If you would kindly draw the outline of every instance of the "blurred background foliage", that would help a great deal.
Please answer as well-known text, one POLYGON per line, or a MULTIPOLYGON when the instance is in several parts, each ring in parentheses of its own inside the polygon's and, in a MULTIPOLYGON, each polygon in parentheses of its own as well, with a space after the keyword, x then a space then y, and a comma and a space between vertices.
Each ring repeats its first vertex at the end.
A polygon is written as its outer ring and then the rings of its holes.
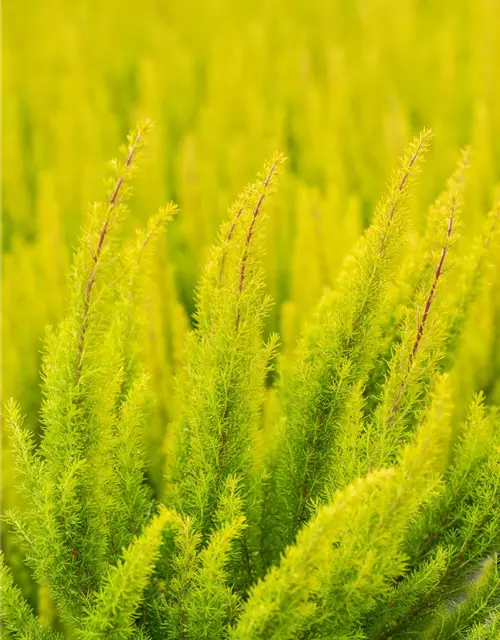
MULTIPOLYGON (((500 4, 495 0, 234 0, 140 0, 5 0, 3 4, 2 223, 2 396, 18 398, 36 434, 39 399, 40 352, 45 325, 57 323, 64 311, 69 257, 89 202, 102 198, 106 162, 113 157, 138 118, 151 117, 155 125, 135 188, 128 225, 133 229, 171 198, 181 209, 152 265, 145 305, 147 320, 145 351, 157 400, 149 441, 152 480, 160 483, 161 445, 175 410, 173 375, 182 360, 183 337, 192 315, 195 284, 210 246, 231 202, 277 148, 288 156, 281 188, 271 204, 265 262, 269 291, 276 302, 267 329, 280 331, 283 353, 289 353, 313 305, 335 279, 343 259, 369 221, 374 205, 405 144, 425 125, 437 133, 411 208, 416 229, 422 229, 426 209, 442 188, 464 145, 473 147, 466 194, 461 249, 465 254, 498 193, 500 146, 500 4)), ((457 397, 467 403, 471 390, 484 388, 490 401, 500 402, 499 298, 497 268, 491 274, 491 286, 477 302, 455 371, 457 397)), ((4 446, 4 506, 15 504, 8 447, 4 446)), ((17 577, 29 589, 19 558, 17 577)), ((265 416, 274 415, 271 401, 265 416)))

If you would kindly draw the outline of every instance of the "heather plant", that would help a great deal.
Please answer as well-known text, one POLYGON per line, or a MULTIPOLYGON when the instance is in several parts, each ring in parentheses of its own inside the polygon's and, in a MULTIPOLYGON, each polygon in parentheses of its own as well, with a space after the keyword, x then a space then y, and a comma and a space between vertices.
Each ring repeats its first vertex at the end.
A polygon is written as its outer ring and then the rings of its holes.
POLYGON ((129 136, 120 161, 112 161, 106 200, 92 205, 73 257, 64 320, 46 333, 42 364, 42 407, 36 431, 23 425, 23 409, 11 400, 4 410, 8 448, 15 470, 16 499, 2 515, 8 538, 20 546, 24 564, 38 587, 38 604, 27 601, 12 544, 1 558, 2 637, 177 640, 332 638, 495 638, 500 608, 500 580, 497 554, 500 542, 500 420, 482 392, 468 398, 465 415, 456 392, 457 370, 463 365, 460 350, 479 300, 488 293, 490 266, 498 248, 498 204, 491 211, 477 240, 458 252, 470 158, 466 149, 445 188, 429 208, 426 227, 420 234, 412 220, 410 202, 433 135, 425 129, 408 147, 375 210, 371 224, 345 260, 335 283, 319 300, 294 348, 281 349, 278 335, 265 330, 273 302, 265 289, 264 253, 274 197, 288 159, 277 153, 230 209, 199 281, 193 327, 189 330, 172 294, 165 300, 178 335, 176 375, 168 387, 156 386, 148 338, 164 331, 154 305, 159 294, 154 253, 161 249, 165 224, 172 227, 176 206, 166 205, 131 237, 127 230, 127 203, 150 124, 145 120, 129 136), (148 448, 161 437, 151 426, 155 403, 163 403, 164 439, 156 477, 148 461, 148 448))
MULTIPOLYGON (((64 316, 69 260, 88 204, 99 190, 103 166, 138 118, 146 114, 155 120, 156 132, 148 147, 148 167, 137 176, 126 231, 171 198, 183 211, 160 241, 150 267, 156 275, 148 286, 148 368, 157 400, 148 426, 148 469, 159 488, 164 461, 160 446, 165 424, 178 418, 172 380, 182 359, 184 330, 194 310, 193 290, 233 195, 277 148, 289 158, 282 170, 282 187, 271 202, 263 258, 266 286, 275 303, 265 320, 265 333, 280 332, 284 352, 292 352, 303 326, 324 291, 332 288, 344 260, 369 222, 395 156, 400 155, 413 132, 429 125, 437 134, 427 161, 426 179, 415 186, 409 206, 416 230, 423 232, 426 205, 436 197, 464 145, 470 143, 474 153, 464 197, 464 244, 456 247, 459 254, 480 233, 484 212, 495 198, 500 152, 500 83, 498 79, 500 3, 490 0, 446 0, 427 2, 385 0, 255 0, 230 3, 217 0, 170 0, 167 4, 153 0, 46 0, 3 0, 2 85, 5 98, 2 111, 2 396, 18 398, 26 413, 26 425, 36 433, 40 400, 40 346, 46 324, 56 325, 64 316)), ((453 384, 461 389, 457 410, 464 415, 470 394, 484 387, 498 404, 500 352, 495 332, 499 296, 484 294, 474 311, 477 331, 466 335, 458 355, 463 362, 453 384)))

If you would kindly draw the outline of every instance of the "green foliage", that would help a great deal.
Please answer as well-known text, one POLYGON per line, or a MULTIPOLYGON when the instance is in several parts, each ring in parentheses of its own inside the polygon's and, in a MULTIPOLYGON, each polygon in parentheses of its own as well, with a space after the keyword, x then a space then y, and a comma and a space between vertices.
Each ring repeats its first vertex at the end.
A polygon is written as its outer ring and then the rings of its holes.
MULTIPOLYGON (((26 546, 26 558, 38 582, 48 587, 64 621, 73 627, 79 621, 93 592, 99 589, 112 563, 120 556, 121 551, 146 524, 152 511, 151 491, 145 484, 141 433, 147 396, 136 353, 130 348, 137 336, 134 326, 141 322, 134 312, 135 282, 143 251, 176 209, 170 205, 151 220, 145 232, 139 232, 135 240, 118 251, 109 243, 123 214, 134 162, 149 124, 144 122, 130 137, 123 164, 113 163, 114 175, 109 184, 107 205, 95 204, 75 256, 71 278, 72 292, 67 319, 47 335, 43 374, 44 378, 42 416, 43 440, 36 450, 31 433, 23 428, 19 408, 12 402, 7 408, 7 422, 11 435, 11 443, 26 508, 24 514, 12 513, 7 516, 26 546)), ((146 537, 145 543, 154 548, 154 541, 146 537)))
POLYGON ((467 633, 472 631, 477 622, 487 624, 489 618, 500 605, 500 578, 498 564, 498 558, 496 555, 488 560, 478 579, 468 588, 463 601, 450 609, 449 605, 443 608, 438 614, 437 619, 425 635, 426 638, 434 638, 442 640, 455 637, 466 637, 467 633))
POLYGON ((56 640, 59 636, 47 628, 42 625, 24 599, 20 590, 14 583, 12 575, 9 569, 5 564, 3 554, 0 556, 1 570, 1 600, 2 604, 1 611, 2 637, 6 629, 12 638, 31 638, 34 640, 56 640))
POLYGON ((96 602, 91 604, 79 635, 82 639, 111 638, 118 640, 124 640, 131 637, 134 631, 132 625, 134 616, 143 596, 143 592, 153 571, 155 563, 158 557, 164 527, 175 519, 172 513, 163 508, 144 530, 123 553, 123 557, 116 566, 112 567, 103 581, 103 585, 95 598, 96 602))
MULTIPOLYGON (((277 339, 273 335, 266 344, 262 344, 263 324, 270 302, 263 294, 263 277, 258 260, 264 202, 272 191, 282 157, 277 156, 255 183, 246 190, 231 209, 229 223, 222 228, 219 245, 213 250, 199 288, 197 299, 196 329, 188 337, 186 349, 187 368, 185 377, 180 380, 181 415, 174 429, 171 455, 167 459, 169 483, 167 494, 179 510, 194 517, 202 533, 206 535, 212 528, 216 501, 228 476, 236 475, 242 478, 241 489, 245 506, 244 511, 248 524, 257 525, 259 509, 259 475, 255 468, 253 448, 256 437, 269 362, 276 348, 277 339)), ((250 553, 247 541, 245 553, 250 553)))
POLYGON ((442 194, 429 209, 426 231, 419 235, 410 222, 410 188, 432 136, 426 129, 408 147, 366 232, 348 257, 331 291, 322 296, 295 349, 286 350, 273 375, 271 363, 279 348, 278 337, 264 329, 272 304, 264 280, 264 223, 285 157, 278 153, 232 206, 210 255, 197 292, 194 325, 183 340, 181 363, 171 387, 175 403, 165 433, 161 481, 148 474, 148 426, 156 390, 147 371, 151 279, 157 276, 150 250, 177 209, 173 204, 161 209, 132 240, 123 232, 135 163, 151 124, 146 120, 129 136, 122 162, 112 162, 106 202, 94 204, 74 255, 66 318, 47 332, 42 365, 42 408, 36 433, 25 426, 19 406, 11 400, 5 410, 9 449, 19 486, 19 507, 5 511, 4 524, 22 547, 25 565, 41 589, 36 615, 15 583, 11 568, 2 561, 2 625, 13 638, 229 640, 352 639, 487 637, 496 631, 499 600, 498 547, 500 543, 500 420, 482 392, 473 396, 464 420, 458 408, 455 387, 463 337, 480 297, 488 293, 488 269, 497 248, 496 207, 468 257, 461 259, 456 234, 465 186, 466 152, 442 194))
POLYGON ((384 313, 383 304, 385 289, 394 268, 394 255, 404 236, 406 225, 404 202, 411 176, 416 172, 421 156, 429 144, 430 132, 424 133, 412 144, 392 179, 388 192, 376 209, 372 225, 361 241, 353 257, 354 263, 348 266, 340 278, 338 287, 323 299, 315 320, 308 329, 297 354, 294 369, 283 382, 283 408, 286 418, 277 448, 278 454, 273 488, 276 495, 276 521, 273 528, 281 529, 282 546, 291 543, 299 528, 306 520, 310 505, 322 494, 336 432, 335 423, 341 422, 347 399, 354 385, 365 378, 373 360, 377 355, 376 349, 379 338, 378 321, 384 313))
POLYGON ((446 390, 442 389, 433 402, 414 444, 406 449, 398 466, 370 474, 336 495, 330 505, 321 507, 318 512, 298 535, 295 544, 287 549, 279 567, 273 568, 266 577, 252 592, 234 634, 234 638, 288 638, 301 637, 308 632, 313 637, 356 637, 361 616, 373 607, 375 596, 386 593, 389 580, 402 572, 403 558, 400 547, 409 523, 436 483, 446 449, 449 431, 443 427, 442 419, 449 401, 446 390))

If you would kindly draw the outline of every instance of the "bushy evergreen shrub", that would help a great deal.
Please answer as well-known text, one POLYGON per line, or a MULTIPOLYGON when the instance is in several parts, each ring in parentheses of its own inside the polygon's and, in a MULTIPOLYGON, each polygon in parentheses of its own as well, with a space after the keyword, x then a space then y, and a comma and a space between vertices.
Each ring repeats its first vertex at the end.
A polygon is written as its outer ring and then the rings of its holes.
POLYGON ((285 158, 277 154, 236 201, 209 257, 197 291, 194 326, 178 349, 181 363, 175 382, 175 404, 164 444, 164 482, 151 482, 147 452, 152 401, 162 403, 161 390, 151 387, 147 363, 148 259, 176 208, 168 204, 131 239, 120 233, 136 162, 150 125, 145 121, 129 137, 122 162, 113 162, 106 203, 94 203, 74 254, 66 318, 45 336, 40 444, 23 425, 22 410, 13 401, 5 407, 9 443, 22 496, 19 508, 8 511, 4 519, 23 547, 26 562, 43 594, 38 618, 14 581, 8 558, 2 559, 2 632, 6 638, 159 639, 284 639, 495 638, 500 628, 500 581, 497 554, 500 542, 500 421, 481 393, 470 399, 466 417, 462 421, 453 396, 455 360, 474 302, 487 287, 490 258, 498 249, 499 204, 493 208, 467 258, 459 259, 455 250, 470 153, 465 150, 444 190, 430 208, 426 230, 420 235, 411 224, 408 201, 432 136, 425 130, 408 148, 377 207, 370 226, 346 260, 334 287, 322 297, 295 350, 280 354, 279 336, 263 332, 272 301, 265 292, 262 262, 267 204, 277 186, 285 158))

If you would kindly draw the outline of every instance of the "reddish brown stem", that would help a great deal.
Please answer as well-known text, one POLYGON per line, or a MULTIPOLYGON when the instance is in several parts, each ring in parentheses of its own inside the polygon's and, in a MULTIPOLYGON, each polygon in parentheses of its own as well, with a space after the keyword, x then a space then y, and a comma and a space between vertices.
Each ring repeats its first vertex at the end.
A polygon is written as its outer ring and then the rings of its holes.
POLYGON ((435 271, 433 280, 429 294, 425 304, 424 311, 421 322, 420 322, 410 358, 410 367, 419 347, 419 346, 432 303, 436 294, 436 290, 439 279, 442 275, 443 267, 449 247, 450 240, 453 230, 453 226, 455 205, 455 201, 452 206, 452 210, 450 214, 445 242, 442 248, 440 259, 437 267, 435 271))
MULTIPOLYGON (((88 318, 92 293, 95 283, 98 264, 101 257, 106 236, 108 232, 112 214, 116 206, 124 180, 124 176, 119 176, 115 187, 109 200, 106 218, 101 229, 95 251, 92 256, 93 265, 90 271, 86 286, 83 307, 77 351, 78 356, 76 368, 75 379, 77 384, 81 377, 86 334, 88 327, 88 318)), ((134 142, 130 145, 129 153, 124 165, 124 169, 130 168, 135 152, 143 134, 142 130, 138 132, 134 142)))
MULTIPOLYGON (((407 168, 400 181, 397 191, 398 196, 401 194, 408 179, 410 172, 418 157, 422 146, 423 142, 424 141, 420 140, 416 149, 408 164, 407 168)), ((395 198, 392 205, 391 209, 389 213, 389 221, 392 221, 397 205, 397 198, 395 198)))
MULTIPOLYGON (((396 195, 393 199, 389 213, 388 220, 377 251, 379 255, 383 255, 386 250, 389 237, 389 231, 396 211, 400 196, 408 179, 412 168, 418 157, 422 147, 423 142, 421 139, 416 149, 407 165, 398 185, 396 195)), ((356 329, 364 315, 366 306, 368 302, 368 296, 365 296, 353 319, 353 330, 356 329)), ((370 277, 370 282, 376 278, 378 266, 376 262, 370 277)), ((347 347, 350 348, 353 334, 348 340, 347 347)))
POLYGON ((238 220, 243 212, 248 198, 246 196, 241 206, 237 212, 235 218, 228 231, 225 238, 225 246, 221 261, 219 275, 219 283, 221 282, 225 266, 227 255, 227 246, 230 242, 234 233, 236 226, 238 220))
MULTIPOLYGON (((243 289, 245 278, 250 245, 254 234, 256 222, 263 202, 266 196, 266 192, 276 167, 276 162, 271 165, 271 166, 263 186, 263 188, 252 216, 251 222, 246 235, 244 252, 240 262, 238 289, 239 296, 241 296, 243 289)), ((238 330, 240 319, 240 306, 238 306, 236 321, 236 330, 238 330)))
POLYGON ((418 325, 417 331, 412 348, 408 358, 408 366, 390 413, 390 421, 393 420, 402 400, 413 365, 416 356, 418 352, 428 319, 431 308, 436 295, 438 284, 443 272, 444 265, 449 248, 452 234, 456 207, 455 197, 452 201, 445 240, 442 247, 440 257, 436 268, 434 274, 431 286, 424 307, 422 317, 418 325))

